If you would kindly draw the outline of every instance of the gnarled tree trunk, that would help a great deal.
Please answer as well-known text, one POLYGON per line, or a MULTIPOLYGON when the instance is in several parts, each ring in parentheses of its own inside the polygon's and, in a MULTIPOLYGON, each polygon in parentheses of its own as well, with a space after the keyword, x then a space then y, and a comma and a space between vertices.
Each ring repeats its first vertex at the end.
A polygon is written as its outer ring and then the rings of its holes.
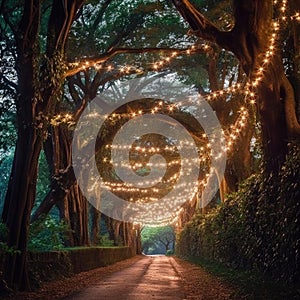
MULTIPOLYGON (((264 65, 263 59, 265 54, 269 49, 273 25, 272 21, 273 13, 273 0, 233 0, 234 10, 235 24, 232 30, 228 32, 220 31, 215 25, 202 15, 200 11, 187 0, 173 0, 174 5, 190 25, 195 35, 205 39, 216 43, 221 47, 233 52, 239 60, 243 69, 250 79, 254 81, 257 76, 257 68, 264 65)), ((267 173, 273 172, 277 173, 285 159, 287 151, 287 145, 290 138, 295 138, 299 139, 300 133, 300 127, 296 117, 294 90, 285 75, 280 50, 275 48, 269 58, 269 64, 266 63, 263 71, 262 78, 257 84, 251 86, 257 95, 257 107, 260 119, 262 131, 262 140, 265 163, 265 168, 267 173)))
POLYGON ((16 289, 30 289, 26 261, 26 250, 30 216, 35 199, 38 160, 47 126, 47 119, 53 112, 57 98, 57 93, 61 87, 62 81, 62 71, 55 68, 59 65, 57 58, 62 56, 67 35, 78 9, 82 5, 82 1, 64 1, 54 0, 52 4, 52 11, 49 19, 47 49, 45 64, 40 69, 39 29, 41 21, 40 14, 41 2, 36 0, 24 1, 23 8, 23 14, 18 28, 15 32, 15 36, 17 48, 17 55, 16 66, 18 78, 18 89, 19 97, 16 103, 17 113, 18 135, 11 176, 5 201, 2 219, 9 229, 8 240, 8 245, 16 248, 21 253, 8 255, 4 275, 8 285, 16 289), (52 68, 47 69, 50 65, 52 68))
POLYGON ((66 246, 83 246, 89 244, 88 231, 88 211, 87 200, 83 195, 76 181, 72 166, 72 158, 71 154, 72 142, 72 130, 69 130, 66 124, 59 124, 56 126, 52 127, 50 135, 44 147, 45 152, 52 177, 51 189, 41 204, 34 213, 31 222, 37 219, 42 215, 48 214, 52 207, 56 205, 59 210, 60 218, 62 220, 69 225, 70 231, 69 237, 65 241, 66 246))
POLYGON ((91 224, 91 227, 90 232, 91 230, 90 236, 90 240, 93 245, 99 245, 100 239, 100 225, 101 215, 100 211, 96 209, 93 205, 90 205, 91 224))

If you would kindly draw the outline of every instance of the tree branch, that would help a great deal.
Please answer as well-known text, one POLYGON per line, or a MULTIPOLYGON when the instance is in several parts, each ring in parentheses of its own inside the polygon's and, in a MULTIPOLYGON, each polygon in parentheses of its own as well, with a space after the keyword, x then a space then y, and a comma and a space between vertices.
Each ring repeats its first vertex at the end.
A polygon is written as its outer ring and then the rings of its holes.
POLYGON ((6 87, 11 93, 15 94, 16 93, 18 88, 17 84, 16 84, 8 79, 4 76, 3 75, 2 79, 5 84, 6 84, 6 87))
POLYGON ((209 41, 216 43, 220 46, 228 50, 232 50, 233 42, 234 38, 232 32, 221 31, 211 22, 200 13, 198 9, 194 6, 187 0, 172 0, 173 3, 178 11, 184 19, 188 22, 192 29, 192 33, 197 36, 209 41))
POLYGON ((129 53, 134 54, 140 54, 144 53, 157 52, 172 53, 176 52, 176 55, 187 53, 188 49, 191 53, 199 52, 200 50, 205 51, 200 48, 195 49, 191 50, 187 48, 184 49, 180 48, 138 48, 134 49, 126 48, 114 48, 105 53, 93 58, 88 58, 83 61, 76 63, 70 63, 69 66, 69 70, 65 73, 65 77, 68 77, 74 75, 79 72, 83 70, 86 67, 88 67, 92 65, 99 64, 103 63, 115 56, 119 54, 129 53), (72 68, 75 64, 76 66, 72 68))
POLYGON ((78 92, 75 87, 75 82, 74 77, 69 77, 67 81, 67 85, 68 85, 69 92, 72 98, 76 105, 78 105, 81 101, 81 99, 78 92))
POLYGON ((98 13, 93 23, 89 34, 91 39, 92 38, 93 38, 95 33, 97 29, 98 26, 99 28, 99 23, 102 21, 104 14, 106 10, 109 5, 113 0, 106 0, 102 5, 99 12, 98 13))

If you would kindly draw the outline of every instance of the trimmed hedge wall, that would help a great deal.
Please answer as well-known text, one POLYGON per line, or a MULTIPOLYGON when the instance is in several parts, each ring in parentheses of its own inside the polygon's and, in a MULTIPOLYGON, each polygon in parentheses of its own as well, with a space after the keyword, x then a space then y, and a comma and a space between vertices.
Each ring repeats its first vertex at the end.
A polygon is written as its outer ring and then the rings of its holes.
POLYGON ((84 248, 73 248, 63 251, 35 252, 28 252, 28 260, 30 272, 30 278, 37 283, 75 274, 83 271, 87 271, 92 269, 109 265, 136 255, 135 249, 128 247, 88 247, 84 248))
POLYGON ((293 147, 286 163, 279 175, 266 177, 263 173, 254 175, 247 180, 240 188, 238 192, 229 196, 225 203, 205 215, 195 215, 191 222, 187 224, 178 237, 176 252, 179 256, 192 257, 202 257, 209 260, 221 262, 232 267, 247 269, 254 269, 266 274, 279 281, 286 281, 292 283, 300 283, 300 151, 299 147, 293 147))

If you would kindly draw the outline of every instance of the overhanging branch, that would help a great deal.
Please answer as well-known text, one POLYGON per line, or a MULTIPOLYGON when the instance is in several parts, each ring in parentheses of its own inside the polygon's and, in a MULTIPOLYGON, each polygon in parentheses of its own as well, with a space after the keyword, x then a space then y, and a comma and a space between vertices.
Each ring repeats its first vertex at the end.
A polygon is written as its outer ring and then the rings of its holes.
POLYGON ((192 49, 188 48, 153 48, 139 48, 135 49, 127 48, 116 48, 112 49, 105 53, 100 55, 97 57, 93 57, 85 59, 79 62, 69 64, 69 70, 65 73, 65 77, 68 77, 74 75, 79 72, 83 70, 83 66, 89 67, 94 65, 103 63, 115 56, 119 54, 137 54, 148 53, 152 52, 153 53, 157 52, 170 53, 176 55, 199 52, 202 51, 204 52, 205 50, 201 48, 192 49))
POLYGON ((173 3, 178 11, 184 19, 188 22, 192 29, 193 34, 206 40, 217 43, 221 47, 228 50, 232 50, 233 35, 232 31, 228 32, 222 31, 218 29, 215 25, 201 14, 198 9, 194 6, 187 0, 172 0, 173 3))

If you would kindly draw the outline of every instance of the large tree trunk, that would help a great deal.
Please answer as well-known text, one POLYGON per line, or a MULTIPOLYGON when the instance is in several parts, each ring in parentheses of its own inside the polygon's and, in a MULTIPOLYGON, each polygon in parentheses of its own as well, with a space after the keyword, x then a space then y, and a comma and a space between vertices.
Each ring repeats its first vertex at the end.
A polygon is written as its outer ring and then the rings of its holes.
POLYGON ((262 140, 266 173, 278 172, 285 159, 287 151, 287 145, 290 138, 299 138, 300 134, 300 127, 296 117, 294 91, 285 75, 281 56, 279 52, 282 49, 275 49, 269 57, 270 62, 265 64, 264 69, 261 75, 262 80, 253 85, 255 79, 258 75, 258 67, 263 65, 264 54, 269 50, 270 43, 270 39, 272 32, 273 0, 233 0, 235 20, 235 26, 231 31, 227 32, 221 31, 207 19, 187 0, 173 0, 174 5, 190 25, 195 34, 200 37, 216 43, 220 46, 234 53, 239 60, 245 72, 252 81, 252 89, 257 95, 257 107, 259 114, 262 131, 262 140))
POLYGON ((113 241, 115 246, 119 246, 121 241, 122 241, 120 234, 120 227, 122 222, 114 219, 105 215, 103 215, 103 217, 105 221, 106 227, 109 237, 110 240, 113 241))
POLYGON ((100 227, 101 215, 100 211, 96 209, 93 205, 90 205, 91 224, 91 227, 90 232, 91 230, 90 239, 92 244, 95 245, 99 245, 100 239, 100 227))
MULTIPOLYGON (((225 194, 233 192, 237 190, 239 183, 248 178, 251 173, 252 167, 252 163, 250 149, 250 142, 253 135, 254 127, 252 122, 253 117, 249 114, 246 122, 245 119, 246 126, 244 126, 244 130, 240 133, 237 141, 235 141, 234 148, 234 152, 227 153, 227 158, 225 174, 223 179, 219 177, 220 197, 223 202, 225 198, 225 194)), ((226 102, 226 97, 219 97, 218 99, 214 99, 210 104, 215 112, 220 122, 223 126, 223 128, 229 128, 231 124, 239 120, 231 116, 232 111, 237 110, 239 106, 243 106, 241 95, 237 95, 232 98, 230 102, 226 102)), ((208 68, 208 73, 210 88, 211 92, 216 92, 224 87, 225 78, 227 74, 223 71, 222 82, 219 82, 218 75, 217 59, 221 52, 220 49, 213 49, 210 54, 208 68)), ((242 77, 242 73, 240 69, 237 78, 239 79, 242 77)), ((223 63, 223 69, 227 69, 226 63, 223 63)))
POLYGON ((39 30, 40 22, 40 0, 24 1, 22 18, 18 28, 15 32, 17 51, 16 67, 18 78, 18 99, 16 103, 17 113, 18 136, 14 158, 12 171, 5 202, 2 219, 8 228, 8 244, 21 252, 18 254, 8 255, 4 276, 10 286, 17 289, 30 289, 27 272, 26 253, 27 239, 31 212, 35 199, 38 160, 46 130, 47 117, 51 117, 58 95, 57 93, 61 86, 63 77, 62 70, 56 68, 59 64, 57 58, 63 51, 66 38, 77 11, 83 1, 53 1, 51 15, 49 21, 47 47, 48 61, 40 68, 39 30))
POLYGON ((253 136, 253 126, 248 120, 248 124, 246 126, 245 131, 240 134, 239 139, 235 145, 235 152, 227 158, 226 169, 224 175, 224 183, 225 185, 224 190, 224 194, 233 192, 237 190, 240 183, 251 175, 253 164, 250 149, 250 143, 253 136))
MULTIPOLYGON (((240 3, 235 0, 236 19, 241 28, 240 33, 238 34, 240 46, 235 52, 241 63, 247 75, 253 80, 252 85, 257 77, 261 76, 262 80, 258 82, 256 90, 257 96, 257 105, 262 131, 262 142, 266 173, 277 173, 285 160, 288 148, 287 147, 289 140, 295 137, 299 138, 299 125, 296 116, 295 101, 293 93, 293 89, 286 77, 281 56, 281 49, 275 48, 272 55, 264 56, 270 49, 272 31, 269 29, 273 28, 272 17, 273 10, 272 1, 261 1, 255 0, 249 10, 246 3, 240 3), (258 67, 263 65, 263 59, 270 59, 264 68, 263 73, 259 74, 258 67), (244 23, 245 18, 250 23, 244 23)), ((235 32, 239 31, 236 28, 235 32)))
POLYGON ((89 246, 88 221, 88 203, 86 199, 83 195, 77 183, 71 187, 70 192, 67 197, 68 204, 69 208, 69 213, 71 229, 73 234, 74 246, 89 246))
POLYGON ((17 143, 15 153, 12 172, 5 201, 2 218, 9 230, 8 241, 8 245, 20 251, 20 253, 8 255, 5 268, 5 279, 9 286, 21 289, 30 289, 26 260, 26 249, 30 217, 30 213, 34 204, 36 188, 37 172, 37 164, 42 142, 35 129, 28 128, 25 130, 19 130, 17 143))
POLYGON ((34 84, 36 79, 36 71, 35 66, 36 62, 38 29, 40 14, 39 0, 32 3, 26 2, 17 40, 17 51, 18 55, 16 65, 18 77, 18 89, 19 97, 16 104, 17 110, 18 135, 15 152, 12 171, 5 200, 2 218, 9 231, 7 244, 20 251, 20 254, 12 254, 7 257, 4 277, 9 286, 27 290, 29 286, 28 274, 26 264, 26 245, 28 233, 30 213, 34 204, 36 188, 37 170, 37 163, 42 144, 40 132, 36 125, 37 110, 36 103, 32 105, 35 94, 34 84), (28 32, 28 27, 32 27, 30 32, 28 32))
POLYGON ((46 155, 50 170, 52 170, 52 181, 50 191, 41 204, 34 213, 31 222, 37 219, 42 215, 48 214, 51 209, 55 204, 58 208, 60 213, 60 219, 70 226, 70 231, 69 240, 65 240, 65 244, 68 246, 83 246, 89 244, 88 233, 88 210, 87 201, 80 190, 76 181, 72 166, 71 147, 72 149, 72 131, 64 124, 59 124, 56 126, 52 127, 49 139, 45 144, 44 149, 46 155))
POLYGON ((136 241, 136 254, 138 255, 142 254, 142 250, 141 235, 141 226, 139 225, 135 225, 136 235, 135 233, 136 241))
POLYGON ((66 246, 72 247, 77 246, 89 246, 88 223, 88 205, 87 201, 81 192, 76 182, 74 185, 70 187, 70 191, 65 198, 61 199, 57 204, 60 213, 60 217, 65 223, 69 225, 70 230, 70 234, 68 238, 65 242, 66 246))
POLYGON ((53 151, 49 151, 53 153, 53 164, 54 176, 60 183, 60 190, 64 191, 65 194, 61 193, 61 197, 55 199, 57 205, 60 211, 60 216, 70 227, 72 234, 72 236, 69 242, 69 246, 83 246, 89 244, 88 233, 88 206, 86 198, 83 195, 75 179, 71 165, 72 163, 71 149, 72 145, 72 133, 66 125, 67 124, 61 124, 52 128, 52 135, 53 151), (67 170, 71 170, 72 174, 70 182, 67 170))

